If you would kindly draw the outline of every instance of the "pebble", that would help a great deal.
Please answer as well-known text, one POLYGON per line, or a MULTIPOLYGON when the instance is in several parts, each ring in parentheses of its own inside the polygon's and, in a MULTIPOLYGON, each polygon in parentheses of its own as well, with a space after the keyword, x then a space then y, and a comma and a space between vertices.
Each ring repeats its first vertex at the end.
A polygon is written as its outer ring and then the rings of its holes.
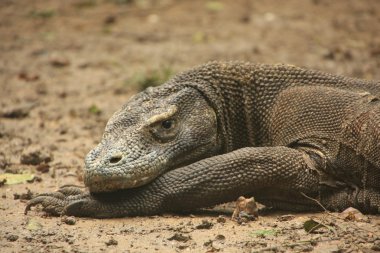
POLYGON ((190 236, 186 236, 179 233, 175 233, 172 237, 168 238, 168 240, 173 240, 177 241, 186 242, 190 240, 191 238, 190 236))
POLYGON ((210 221, 206 220, 202 220, 202 223, 196 226, 195 228, 198 229, 208 229, 212 228, 213 225, 210 221))
POLYGON ((376 251, 380 251, 380 242, 378 241, 376 241, 371 248, 372 250, 376 251))
POLYGON ((225 223, 226 222, 226 218, 224 216, 220 215, 219 217, 218 215, 217 222, 220 223, 225 223))
POLYGON ((71 225, 75 225, 76 223, 76 221, 75 217, 71 216, 63 216, 61 220, 63 222, 66 224, 71 225))
POLYGON ((52 161, 53 157, 51 153, 47 150, 39 146, 30 146, 24 150, 21 155, 20 161, 22 164, 31 165, 38 165, 44 163, 48 163, 52 161))
POLYGON ((10 234, 11 235, 7 235, 6 238, 7 240, 13 242, 18 240, 19 236, 18 235, 10 234))
POLYGON ((108 246, 114 245, 118 245, 118 241, 112 238, 108 241, 104 243, 108 246))

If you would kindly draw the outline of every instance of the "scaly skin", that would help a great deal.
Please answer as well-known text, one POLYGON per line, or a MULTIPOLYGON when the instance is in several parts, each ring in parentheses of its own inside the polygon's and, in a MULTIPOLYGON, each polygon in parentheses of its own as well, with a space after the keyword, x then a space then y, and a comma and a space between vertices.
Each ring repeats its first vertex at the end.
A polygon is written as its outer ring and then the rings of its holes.
POLYGON ((34 205, 41 204, 47 212, 56 215, 63 214, 96 217, 116 217, 154 214, 171 211, 189 210, 235 200, 241 195, 254 196, 258 201, 276 208, 297 211, 322 209, 304 195, 317 199, 329 210, 340 210, 352 206, 368 213, 380 213, 380 107, 380 83, 337 76, 285 65, 264 65, 228 62, 214 62, 196 68, 177 76, 160 87, 147 89, 130 99, 108 122, 102 142, 86 156, 85 181, 89 193, 74 187, 65 187, 57 192, 40 195, 28 202, 26 212, 34 205))

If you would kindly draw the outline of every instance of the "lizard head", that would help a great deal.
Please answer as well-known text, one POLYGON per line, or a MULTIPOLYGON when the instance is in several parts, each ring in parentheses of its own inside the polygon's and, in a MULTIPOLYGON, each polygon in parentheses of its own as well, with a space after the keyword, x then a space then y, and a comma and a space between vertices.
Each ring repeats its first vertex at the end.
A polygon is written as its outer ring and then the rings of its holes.
POLYGON ((176 85, 167 84, 156 88, 149 88, 133 97, 118 111, 111 117, 107 124, 101 142, 87 156, 85 160, 84 182, 91 192, 104 192, 137 187, 148 183, 169 170, 190 164, 201 159, 214 155, 221 149, 217 129, 217 120, 215 112, 204 97, 198 90, 188 87, 176 88, 176 85))

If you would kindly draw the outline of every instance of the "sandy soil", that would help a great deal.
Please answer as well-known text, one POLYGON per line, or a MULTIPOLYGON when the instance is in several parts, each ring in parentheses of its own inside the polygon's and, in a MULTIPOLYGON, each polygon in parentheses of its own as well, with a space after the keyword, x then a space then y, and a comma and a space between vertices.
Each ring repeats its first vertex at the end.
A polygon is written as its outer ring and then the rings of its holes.
POLYGON ((84 156, 99 140, 108 118, 133 94, 149 85, 161 82, 172 74, 210 60, 241 60, 270 63, 286 63, 323 70, 328 72, 369 79, 380 79, 380 2, 376 0, 356 1, 331 1, 327 0, 283 1, 245 1, 103 0, 35 0, 25 1, 1 0, 0 8, 0 173, 34 173, 38 178, 30 183, 0 186, 0 221, 0 252, 146 252, 253 252, 257 251, 372 252, 380 249, 380 218, 373 216, 366 222, 341 220, 336 214, 310 213, 284 217, 285 213, 267 213, 254 222, 239 224, 229 219, 228 208, 223 218, 217 217, 223 213, 217 211, 190 215, 171 215, 103 220, 76 218, 74 225, 69 225, 73 220, 44 216, 40 210, 34 209, 27 216, 23 214, 28 189, 33 193, 50 192, 65 184, 82 184, 81 177, 84 156), (302 224, 311 217, 329 226, 314 233, 306 233, 302 224), (203 229, 198 226, 203 219, 212 224, 203 229))

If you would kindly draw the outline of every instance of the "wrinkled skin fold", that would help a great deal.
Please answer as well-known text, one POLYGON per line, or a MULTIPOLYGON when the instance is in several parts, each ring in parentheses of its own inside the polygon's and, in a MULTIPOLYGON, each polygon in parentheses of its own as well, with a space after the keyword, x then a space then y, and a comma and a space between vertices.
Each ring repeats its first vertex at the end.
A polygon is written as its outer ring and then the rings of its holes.
POLYGON ((157 214, 165 212, 185 211, 235 200, 240 196, 254 196, 257 201, 275 208, 293 211, 320 211, 324 210, 311 198, 318 200, 326 209, 339 211, 351 206, 367 213, 380 213, 380 101, 380 82, 367 81, 328 74, 285 65, 264 65, 234 62, 212 62, 181 74, 157 88, 149 89, 131 98, 108 122, 101 143, 86 156, 85 177, 86 189, 73 186, 63 187, 56 192, 38 195, 27 204, 26 212, 36 205, 41 205, 45 211, 53 215, 69 215, 102 218, 157 214))

